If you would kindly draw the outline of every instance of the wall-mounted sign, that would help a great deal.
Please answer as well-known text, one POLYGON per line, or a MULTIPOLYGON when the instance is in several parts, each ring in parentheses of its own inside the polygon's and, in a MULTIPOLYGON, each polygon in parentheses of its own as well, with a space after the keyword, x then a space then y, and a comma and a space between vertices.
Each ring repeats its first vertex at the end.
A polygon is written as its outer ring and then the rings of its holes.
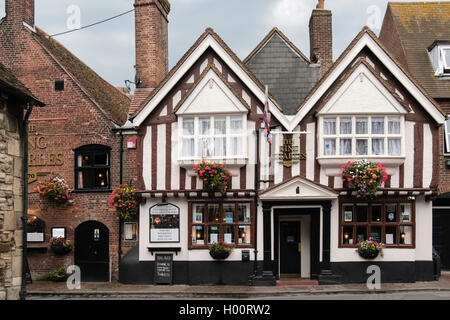
POLYGON ((127 139, 127 148, 130 149, 136 149, 136 139, 127 139))
POLYGON ((299 147, 293 144, 293 140, 291 139, 283 139, 283 144, 280 146, 279 159, 285 167, 291 167, 293 163, 300 160, 304 160, 306 159, 306 155, 300 153, 298 149, 299 147))
POLYGON ((44 242, 45 222, 36 216, 34 215, 29 215, 27 221, 27 242, 44 242))
POLYGON ((64 227, 52 227, 51 230, 52 237, 55 238, 61 237, 62 238, 66 238, 66 228, 64 227))
POLYGON ((64 164, 63 153, 48 153, 44 151, 48 148, 48 143, 45 136, 37 135, 30 135, 28 139, 28 143, 30 150, 28 158, 28 163, 29 167, 42 166, 63 166, 64 164))
POLYGON ((156 254, 155 259, 155 268, 154 283, 157 284, 172 284, 173 264, 173 255, 171 254, 156 254))
POLYGON ((150 208, 150 242, 180 242, 180 238, 179 215, 180 210, 177 206, 167 203, 160 203, 150 208))
POLYGON ((45 176, 51 173, 49 172, 32 172, 28 173, 28 184, 29 184, 33 182, 37 181, 38 177, 41 176, 45 176))

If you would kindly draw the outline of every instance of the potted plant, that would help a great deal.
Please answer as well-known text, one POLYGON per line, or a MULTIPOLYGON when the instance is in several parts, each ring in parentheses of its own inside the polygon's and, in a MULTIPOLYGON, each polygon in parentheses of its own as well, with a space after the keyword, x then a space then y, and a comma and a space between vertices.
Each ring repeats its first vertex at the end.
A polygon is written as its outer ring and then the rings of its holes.
POLYGON ((228 183, 230 179, 231 174, 224 164, 220 164, 214 163, 208 161, 202 160, 201 164, 195 164, 192 169, 197 172, 198 179, 203 182, 203 189, 209 192, 209 193, 220 192, 223 194, 226 192, 228 183))
POLYGON ((214 243, 209 246, 209 253, 213 259, 222 260, 222 259, 226 259, 232 251, 234 247, 230 244, 224 243, 224 242, 220 240, 216 243, 214 243))
POLYGON ((118 212, 120 219, 124 221, 129 220, 135 217, 138 211, 138 202, 135 195, 135 187, 126 185, 128 184, 124 184, 114 189, 109 199, 110 200, 109 205, 114 208, 118 212))
POLYGON ((345 187, 349 189, 354 189, 357 191, 357 195, 361 197, 366 197, 368 194, 371 198, 375 197, 379 186, 387 180, 387 175, 385 170, 380 162, 374 163, 364 159, 360 160, 350 161, 346 164, 341 166, 342 172, 339 174, 341 177, 345 187))
POLYGON ((33 190, 39 193, 41 197, 45 199, 50 202, 57 203, 64 203, 70 199, 71 199, 71 191, 67 182, 62 178, 56 176, 52 178, 47 182, 42 183, 38 182, 38 186, 33 190))
POLYGON ((378 243, 374 241, 372 237, 369 237, 369 240, 366 240, 359 243, 358 246, 357 250, 356 250, 361 257, 367 259, 374 259, 380 254, 383 258, 383 250, 384 244, 382 243, 378 243))
POLYGON ((61 237, 54 237, 50 239, 50 247, 52 251, 56 254, 61 255, 65 254, 71 251, 73 246, 71 241, 61 237))

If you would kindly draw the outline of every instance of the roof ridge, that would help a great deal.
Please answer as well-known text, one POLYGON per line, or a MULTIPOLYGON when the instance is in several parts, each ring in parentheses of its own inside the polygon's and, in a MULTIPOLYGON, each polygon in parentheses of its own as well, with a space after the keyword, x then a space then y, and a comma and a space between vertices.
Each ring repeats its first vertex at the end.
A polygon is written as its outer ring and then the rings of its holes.
POLYGON ((276 27, 273 27, 271 30, 258 44, 249 54, 242 62, 245 64, 251 59, 268 43, 275 33, 277 33, 288 46, 297 54, 306 61, 306 62, 311 63, 310 59, 306 57, 298 47, 280 30, 276 27))

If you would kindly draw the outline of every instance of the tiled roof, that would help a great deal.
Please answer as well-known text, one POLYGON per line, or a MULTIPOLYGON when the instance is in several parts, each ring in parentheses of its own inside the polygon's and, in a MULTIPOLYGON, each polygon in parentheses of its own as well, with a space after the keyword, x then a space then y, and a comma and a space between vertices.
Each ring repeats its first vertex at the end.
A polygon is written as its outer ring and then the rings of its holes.
POLYGON ((109 119, 119 125, 123 125, 127 119, 127 115, 130 104, 130 98, 110 84, 102 78, 60 43, 52 38, 42 30, 36 27, 36 32, 33 34, 38 43, 53 57, 72 78, 88 96, 101 110, 109 119))
POLYGON ((15 75, 10 72, 4 65, 0 63, 0 86, 1 90, 4 90, 22 100, 31 100, 34 104, 39 106, 43 106, 44 104, 38 100, 24 84, 17 79, 15 75))
POLYGON ((406 59, 406 66, 410 72, 425 89, 435 98, 450 98, 450 80, 446 80, 440 79, 434 75, 434 72, 427 48, 436 40, 443 39, 450 39, 450 2, 422 2, 400 3, 388 3, 388 10, 392 15, 394 25, 400 39, 402 48, 406 59))
MULTIPOLYGON (((180 68, 183 64, 194 51, 203 41, 210 34, 217 42, 230 56, 255 83, 260 89, 264 91, 265 89, 264 85, 260 81, 251 71, 236 55, 220 37, 216 34, 212 28, 206 28, 205 32, 204 32, 184 55, 161 82, 158 87, 149 94, 141 103, 141 104, 131 116, 131 118, 135 118, 145 107, 152 99, 163 87, 169 80, 180 68)), ((269 91, 269 97, 277 108, 282 112, 282 108, 269 91)))
POLYGON ((289 40, 283 33, 275 27, 260 43, 244 61, 247 66, 264 85, 268 85, 270 91, 282 106, 283 110, 286 115, 294 115, 298 106, 308 94, 320 78, 320 66, 314 67, 306 56, 297 48, 289 40))

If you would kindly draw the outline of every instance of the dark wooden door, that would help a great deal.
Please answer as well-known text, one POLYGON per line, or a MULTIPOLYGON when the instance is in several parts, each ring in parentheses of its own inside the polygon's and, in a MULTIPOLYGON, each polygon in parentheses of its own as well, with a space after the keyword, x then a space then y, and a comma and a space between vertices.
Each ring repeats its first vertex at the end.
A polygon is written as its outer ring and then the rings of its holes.
POLYGON ((300 275, 300 260, 301 256, 299 248, 299 245, 301 241, 300 232, 300 221, 285 221, 280 223, 280 274, 300 275))
POLYGON ((75 229, 75 264, 79 266, 81 270, 81 281, 109 281, 109 229, 103 224, 96 221, 89 221, 81 224, 75 229))
POLYGON ((446 270, 450 270, 450 209, 433 209, 433 246, 440 256, 441 260, 441 267, 446 270))

